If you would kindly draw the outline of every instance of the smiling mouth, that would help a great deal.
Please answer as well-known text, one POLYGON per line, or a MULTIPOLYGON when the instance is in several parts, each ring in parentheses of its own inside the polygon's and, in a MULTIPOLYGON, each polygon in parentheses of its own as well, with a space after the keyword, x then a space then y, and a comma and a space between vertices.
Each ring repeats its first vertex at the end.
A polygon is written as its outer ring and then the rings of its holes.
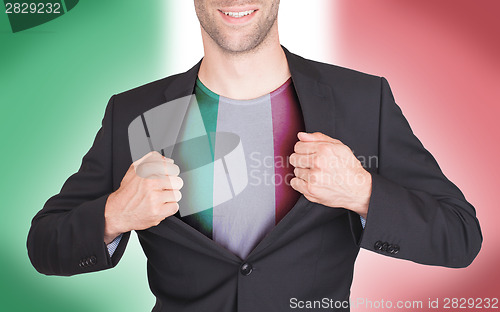
POLYGON ((236 12, 231 12, 219 11, 221 12, 227 16, 235 18, 241 18, 250 15, 256 11, 258 10, 246 10, 248 11, 236 12))

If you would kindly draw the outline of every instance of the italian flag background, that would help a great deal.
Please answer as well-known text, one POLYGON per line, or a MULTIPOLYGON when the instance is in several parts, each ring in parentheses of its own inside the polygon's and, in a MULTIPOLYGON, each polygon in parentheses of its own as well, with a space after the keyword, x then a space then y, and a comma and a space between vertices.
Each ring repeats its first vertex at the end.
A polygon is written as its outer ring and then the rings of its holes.
MULTIPOLYGON (((66 178, 77 170, 99 127, 107 101, 112 95, 190 68, 202 57, 201 38, 192 0, 117 1, 82 0, 72 11, 44 25, 12 34, 4 9, 0 14, 0 132, 2 147, 0 242, 0 311, 149 311, 155 303, 146 279, 146 260, 134 234, 119 265, 111 270, 71 277, 49 277, 38 274, 29 262, 25 245, 31 219, 49 197, 58 192, 66 178)), ((282 0, 279 20, 282 44, 293 52, 306 57, 386 77, 390 83, 396 99, 416 134, 437 159, 445 174, 460 187, 469 201, 476 207, 484 238, 483 248, 475 262, 469 268, 459 270, 420 265, 381 256, 362 249, 357 260, 351 298, 354 303, 364 301, 423 301, 423 308, 399 309, 411 311, 437 311, 428 307, 428 301, 439 298, 441 309, 445 298, 500 298, 499 200, 500 112, 500 23, 498 17, 500 6, 498 0, 282 0)), ((352 311, 394 311, 398 309, 375 309, 360 305, 352 307, 352 311)), ((471 311, 477 309, 447 309, 451 311, 471 311)))

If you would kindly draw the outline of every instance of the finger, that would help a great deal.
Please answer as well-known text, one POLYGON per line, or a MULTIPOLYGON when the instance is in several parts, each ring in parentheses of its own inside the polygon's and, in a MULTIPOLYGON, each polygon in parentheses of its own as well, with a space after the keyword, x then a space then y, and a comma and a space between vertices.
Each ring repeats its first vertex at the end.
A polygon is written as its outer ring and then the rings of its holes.
POLYGON ((165 177, 159 181, 160 185, 160 190, 180 190, 183 186, 183 181, 180 177, 176 176, 167 176, 165 177))
POLYGON ((308 190, 308 183, 305 181, 299 178, 295 177, 296 178, 291 179, 290 184, 292 188, 306 196, 311 197, 311 195, 308 190))
POLYGON ((295 177, 290 180, 290 186, 295 190, 303 194, 306 190, 306 182, 299 178, 295 177))
POLYGON ((294 175, 299 178, 305 181, 308 181, 309 179, 309 175, 310 169, 298 168, 298 167, 294 169, 294 175))
POLYGON ((175 214, 179 209, 179 204, 176 202, 167 202, 162 206, 165 208, 166 216, 168 217, 175 214))
POLYGON ((166 157, 155 151, 152 152, 148 154, 150 155, 144 159, 143 160, 141 163, 156 162, 174 163, 174 160, 166 157))
POLYGON ((339 139, 335 139, 324 134, 319 132, 310 133, 302 132, 298 132, 298 137, 300 141, 309 142, 323 142, 338 143, 342 143, 339 139))
POLYGON ((297 168, 305 168, 305 169, 314 167, 315 158, 314 154, 307 155, 294 153, 289 157, 290 164, 293 166, 297 168))
MULTIPOLYGON (((320 141, 322 142, 310 141, 298 141, 294 146, 294 152, 298 154, 311 154, 320 153, 326 148, 330 148, 335 146, 330 142, 326 142, 320 141)), ((337 144, 339 143, 334 143, 337 144)))
POLYGON ((178 190, 168 190, 166 191, 162 191, 161 194, 161 201, 162 203, 175 202, 179 202, 182 197, 182 195, 180 191, 178 190))
POLYGON ((144 163, 153 162, 157 162, 174 163, 173 159, 167 158, 156 151, 151 151, 139 159, 132 163, 136 167, 144 163))
POLYGON ((180 171, 179 167, 172 163, 168 163, 163 161, 159 162, 158 161, 154 162, 144 162, 137 166, 136 171, 137 175, 143 178, 157 178, 165 176, 175 176, 179 175, 180 171))
POLYGON ((316 153, 315 144, 317 143, 313 142, 298 141, 294 146, 294 152, 300 154, 311 154, 316 153))
POLYGON ((312 196, 308 190, 308 183, 305 181, 299 178, 294 178, 290 181, 290 185, 297 191, 304 195, 305 198, 312 202, 318 202, 318 200, 316 197, 312 196))
POLYGON ((295 176, 303 180, 311 186, 320 186, 325 182, 324 178, 325 176, 321 174, 321 172, 315 169, 311 169, 295 168, 294 171, 295 176))
POLYGON ((164 167, 166 175, 171 176, 178 176, 180 173, 180 169, 177 165, 172 162, 173 163, 168 163, 164 164, 164 167))
POLYGON ((144 162, 147 159, 151 157, 156 157, 156 153, 157 154, 161 156, 158 152, 154 151, 151 151, 143 156, 139 159, 133 162, 134 165, 137 166, 144 162))

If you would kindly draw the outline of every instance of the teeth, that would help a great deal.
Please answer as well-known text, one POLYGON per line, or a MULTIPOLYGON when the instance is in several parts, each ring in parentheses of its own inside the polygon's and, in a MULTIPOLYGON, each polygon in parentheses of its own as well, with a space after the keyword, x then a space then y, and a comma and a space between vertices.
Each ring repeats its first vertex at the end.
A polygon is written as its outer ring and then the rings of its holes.
POLYGON ((251 14, 256 11, 254 10, 247 10, 249 11, 237 12, 222 12, 226 15, 235 18, 240 18, 251 14))

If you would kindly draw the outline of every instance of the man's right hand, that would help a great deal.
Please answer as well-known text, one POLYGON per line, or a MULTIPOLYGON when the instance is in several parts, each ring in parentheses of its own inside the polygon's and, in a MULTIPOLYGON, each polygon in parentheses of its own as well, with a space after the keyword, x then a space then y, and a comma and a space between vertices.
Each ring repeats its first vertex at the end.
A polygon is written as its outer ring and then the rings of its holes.
POLYGON ((174 164, 173 160, 165 157, 156 152, 151 152, 132 164, 122 180, 119 189, 109 195, 105 208, 105 221, 104 242, 108 244, 121 234, 133 230, 143 230, 158 225, 161 221, 177 212, 179 208, 178 202, 181 198, 180 189, 184 183, 179 176, 179 167, 174 164))

